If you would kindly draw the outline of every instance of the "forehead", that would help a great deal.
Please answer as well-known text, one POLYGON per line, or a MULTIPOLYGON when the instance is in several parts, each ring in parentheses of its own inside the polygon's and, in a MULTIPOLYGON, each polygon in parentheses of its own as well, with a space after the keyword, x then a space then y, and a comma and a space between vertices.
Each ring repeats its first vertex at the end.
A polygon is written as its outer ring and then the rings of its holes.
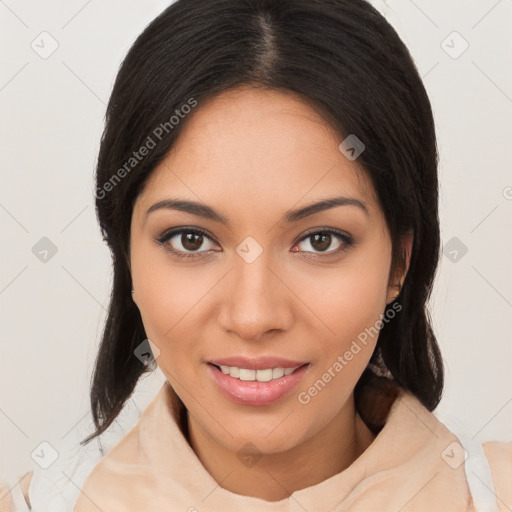
POLYGON ((286 208, 307 203, 317 198, 341 194, 358 198, 367 203, 370 209, 375 208, 373 188, 366 174, 356 162, 348 160, 338 149, 342 138, 321 116, 313 107, 293 93, 259 88, 240 87, 222 93, 194 109, 188 116, 182 132, 170 152, 152 173, 140 198, 145 205, 166 198, 169 194, 178 195, 212 204, 228 204, 241 210, 267 209, 280 204, 286 208))

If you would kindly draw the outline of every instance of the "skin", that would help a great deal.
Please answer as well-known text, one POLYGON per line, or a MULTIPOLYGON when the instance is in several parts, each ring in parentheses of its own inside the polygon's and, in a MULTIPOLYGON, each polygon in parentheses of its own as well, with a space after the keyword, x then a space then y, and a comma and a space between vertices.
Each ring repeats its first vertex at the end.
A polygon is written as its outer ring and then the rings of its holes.
POLYGON ((160 349, 157 363, 188 410, 189 442, 206 469, 223 488, 235 493, 277 502, 293 492, 316 484, 346 469, 370 444, 374 438, 356 413, 352 392, 374 349, 377 337, 371 338, 354 357, 308 404, 300 404, 297 394, 310 388, 350 347, 359 334, 377 322, 397 293, 396 282, 404 280, 413 237, 404 238, 403 246, 407 254, 406 268, 390 283, 391 242, 385 219, 369 179, 355 161, 350 161, 337 149, 342 139, 311 106, 290 92, 242 87, 222 93, 196 109, 187 117, 183 132, 172 150, 152 173, 132 212, 130 259, 135 297, 149 339, 160 349), (206 362, 212 359, 234 355, 271 355, 311 363, 300 385, 281 400, 266 406, 239 405, 226 398, 213 383, 206 362), (365 203, 369 214, 355 206, 337 206, 288 224, 280 220, 286 212, 334 196, 354 197, 365 203), (185 212, 164 208, 145 214, 153 204, 169 198, 187 199, 209 205, 228 219, 229 226, 185 212), (200 254, 195 260, 179 259, 155 241, 168 229, 181 226, 201 228, 211 234, 191 247, 182 245, 182 235, 175 236, 165 244, 178 251, 200 254), (250 235, 264 250, 254 262, 248 264, 235 250, 250 235), (323 247, 309 236, 330 227, 350 236, 354 243, 350 247, 334 235, 323 247), (249 441, 256 449, 245 448, 243 453, 262 456, 255 465, 245 465, 237 455, 249 441))

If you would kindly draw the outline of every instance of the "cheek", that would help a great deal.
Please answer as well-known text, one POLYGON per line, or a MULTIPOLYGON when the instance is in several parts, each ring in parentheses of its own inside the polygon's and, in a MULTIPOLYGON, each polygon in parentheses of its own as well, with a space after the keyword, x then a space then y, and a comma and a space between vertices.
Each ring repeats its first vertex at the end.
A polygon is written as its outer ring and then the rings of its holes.
POLYGON ((327 337, 334 341, 326 346, 330 350, 335 347, 339 349, 366 329, 374 325, 384 311, 386 302, 387 282, 390 260, 385 257, 386 253, 366 253, 362 251, 355 257, 348 259, 335 270, 313 276, 304 272, 302 283, 305 301, 318 316, 324 327, 328 326, 327 337))
POLYGON ((211 272, 202 271, 199 267, 189 267, 188 270, 179 269, 169 261, 169 257, 163 250, 152 248, 148 251, 138 247, 132 254, 132 274, 137 303, 147 336, 160 349, 160 355, 157 360, 159 366, 167 367, 169 362, 174 367, 182 357, 189 356, 194 349, 197 327, 197 312, 208 291, 214 287, 215 279, 211 272))
POLYGON ((312 283, 308 293, 309 297, 317 297, 314 308, 318 311, 323 324, 328 326, 322 341, 318 343, 317 362, 315 371, 301 389, 297 398, 299 403, 314 410, 315 424, 322 424, 331 421, 333 417, 346 402, 367 365, 375 348, 379 332, 379 320, 385 309, 387 278, 389 268, 386 261, 377 261, 373 258, 366 258, 356 265, 347 266, 328 279, 315 281, 316 285, 312 283))

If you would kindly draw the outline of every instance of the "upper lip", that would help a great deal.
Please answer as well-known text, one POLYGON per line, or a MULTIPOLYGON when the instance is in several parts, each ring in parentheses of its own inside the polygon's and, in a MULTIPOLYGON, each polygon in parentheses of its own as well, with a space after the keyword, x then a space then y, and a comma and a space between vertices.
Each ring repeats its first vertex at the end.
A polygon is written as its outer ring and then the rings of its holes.
POLYGON ((282 358, 268 356, 264 356, 256 358, 249 358, 241 356, 237 356, 233 357, 229 357, 214 359, 207 362, 219 366, 226 366, 257 370, 261 369, 276 368, 282 367, 283 368, 295 368, 308 363, 306 362, 289 360, 282 358))

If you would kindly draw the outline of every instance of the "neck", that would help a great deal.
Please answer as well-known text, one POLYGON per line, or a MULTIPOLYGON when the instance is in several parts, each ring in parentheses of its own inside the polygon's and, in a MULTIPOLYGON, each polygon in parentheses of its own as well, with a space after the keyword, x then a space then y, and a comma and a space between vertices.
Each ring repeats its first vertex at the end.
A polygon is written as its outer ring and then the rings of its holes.
POLYGON ((262 455, 247 453, 244 465, 239 454, 228 449, 217 442, 188 414, 189 443, 205 468, 222 488, 237 494, 259 498, 268 501, 277 501, 287 498, 294 492, 317 484, 339 473, 352 464, 375 438, 355 411, 353 396, 351 396, 330 423, 304 442, 284 452, 272 453, 262 455))

